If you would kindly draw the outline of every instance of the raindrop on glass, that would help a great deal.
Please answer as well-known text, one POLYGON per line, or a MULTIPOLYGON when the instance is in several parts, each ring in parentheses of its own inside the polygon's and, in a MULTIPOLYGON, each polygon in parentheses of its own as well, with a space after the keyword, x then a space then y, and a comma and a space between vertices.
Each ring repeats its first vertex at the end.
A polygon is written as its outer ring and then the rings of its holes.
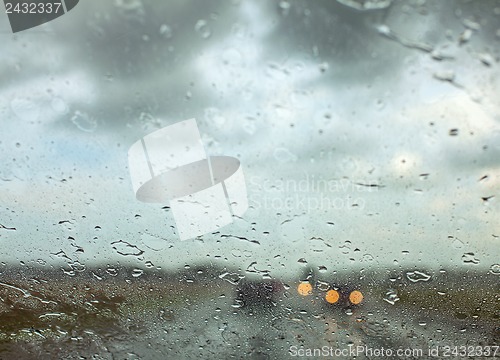
POLYGON ((197 21, 195 25, 195 31, 204 39, 206 39, 210 37, 211 33, 211 31, 206 20, 201 19, 197 21))

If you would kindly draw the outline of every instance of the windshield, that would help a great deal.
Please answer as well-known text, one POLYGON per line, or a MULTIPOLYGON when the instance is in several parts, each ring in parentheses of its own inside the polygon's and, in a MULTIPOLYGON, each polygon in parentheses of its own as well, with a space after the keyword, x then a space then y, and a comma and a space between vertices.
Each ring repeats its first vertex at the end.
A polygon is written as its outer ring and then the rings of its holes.
POLYGON ((499 94, 500 1, 377 0, 281 1, 159 1, 148 0, 6 1, 0 22, 0 358, 93 358, 97 359, 230 358, 281 359, 298 357, 393 358, 499 357, 500 263, 500 117, 499 94))

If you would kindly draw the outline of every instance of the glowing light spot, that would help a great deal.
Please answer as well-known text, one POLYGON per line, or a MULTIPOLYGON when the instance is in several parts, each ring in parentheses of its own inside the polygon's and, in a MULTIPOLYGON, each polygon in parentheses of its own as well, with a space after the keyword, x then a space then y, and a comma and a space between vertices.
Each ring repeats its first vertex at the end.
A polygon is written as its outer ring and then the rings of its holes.
POLYGON ((340 296, 338 292, 338 291, 331 289, 326 292, 325 299, 328 303, 333 304, 339 301, 340 296))
POLYGON ((301 282, 298 286, 297 290, 299 294, 303 296, 307 296, 312 294, 312 286, 310 283, 306 282, 301 282))
POLYGON ((352 291, 349 296, 349 300, 351 303, 356 305, 361 303, 363 299, 363 296, 361 292, 356 290, 354 291, 352 291))

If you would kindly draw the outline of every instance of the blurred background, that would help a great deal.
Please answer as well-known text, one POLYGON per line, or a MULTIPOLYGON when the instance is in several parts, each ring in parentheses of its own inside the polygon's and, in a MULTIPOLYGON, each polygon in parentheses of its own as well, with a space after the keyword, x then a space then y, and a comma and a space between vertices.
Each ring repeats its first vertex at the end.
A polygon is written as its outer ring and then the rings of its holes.
POLYGON ((276 273, 297 268, 300 257, 326 267, 333 257, 338 267, 422 264, 430 267, 465 266, 464 257, 485 270, 498 262, 500 165, 499 85, 498 59, 500 4, 496 1, 340 1, 294 2, 208 1, 200 2, 119 0, 81 2, 75 11, 44 25, 12 35, 6 16, 1 17, 1 78, 0 188, 2 261, 13 263, 60 262, 58 250, 83 263, 138 262, 118 255, 111 244, 120 239, 144 251, 143 258, 163 267, 180 266, 195 260, 220 257, 240 267, 254 261, 276 273), (234 156, 241 160, 249 193, 250 208, 244 217, 216 233, 188 242, 178 242, 172 215, 163 206, 139 203, 134 197, 127 167, 127 150, 132 143, 154 130, 195 116, 209 154, 234 156), (232 255, 232 250, 252 254, 247 260, 232 255))
POLYGON ((204 263, 233 271, 215 271, 208 279, 230 279, 234 284, 245 277, 295 279, 311 269, 330 278, 339 272, 358 274, 369 272, 382 277, 396 270, 413 282, 425 282, 441 272, 470 273, 487 288, 494 290, 498 320, 498 281, 500 273, 500 101, 500 1, 435 0, 213 1, 82 0, 72 11, 44 25, 13 34, 5 14, 0 16, 0 271, 22 268, 50 271, 70 277, 113 272, 118 266, 130 267, 139 278, 144 271, 173 271, 204 263), (189 118, 196 118, 208 153, 238 157, 246 178, 250 207, 243 217, 216 232, 180 242, 168 204, 147 204, 136 201, 129 175, 126 152, 134 142, 153 131, 189 118))

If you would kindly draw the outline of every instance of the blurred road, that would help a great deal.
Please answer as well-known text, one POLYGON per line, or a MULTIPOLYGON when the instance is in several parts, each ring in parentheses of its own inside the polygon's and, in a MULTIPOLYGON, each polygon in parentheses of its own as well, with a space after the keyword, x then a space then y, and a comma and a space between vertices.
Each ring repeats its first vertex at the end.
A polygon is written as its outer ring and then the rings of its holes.
MULTIPOLYGON (((362 280, 357 282, 343 274, 335 278, 343 283, 350 282, 364 293, 363 302, 358 306, 328 304, 324 299, 324 291, 316 289, 311 296, 302 296, 297 291, 298 279, 288 279, 269 296, 257 297, 257 292, 247 292, 247 298, 238 295, 238 290, 245 280, 236 285, 216 275, 225 269, 201 267, 175 273, 146 273, 135 277, 133 269, 122 269, 112 275, 93 269, 90 277, 80 274, 75 277, 62 276, 42 272, 37 274, 4 273, 0 288, 0 359, 14 359, 19 353, 25 358, 56 358, 67 359, 84 356, 100 359, 158 359, 171 357, 188 359, 225 358, 277 359, 298 357, 314 350, 353 359, 352 351, 357 350, 357 359, 375 359, 378 351, 393 351, 396 359, 442 358, 428 355, 429 348, 455 346, 495 347, 499 341, 498 315, 498 283, 482 282, 465 292, 463 283, 450 283, 450 278, 461 279, 463 274, 446 275, 449 290, 458 289, 459 297, 435 292, 440 285, 440 278, 414 284, 401 278, 400 283, 372 276, 370 281, 362 280), (414 352, 397 355, 397 350, 414 352)), ((268 283, 264 281, 255 281, 256 286, 268 283)))

